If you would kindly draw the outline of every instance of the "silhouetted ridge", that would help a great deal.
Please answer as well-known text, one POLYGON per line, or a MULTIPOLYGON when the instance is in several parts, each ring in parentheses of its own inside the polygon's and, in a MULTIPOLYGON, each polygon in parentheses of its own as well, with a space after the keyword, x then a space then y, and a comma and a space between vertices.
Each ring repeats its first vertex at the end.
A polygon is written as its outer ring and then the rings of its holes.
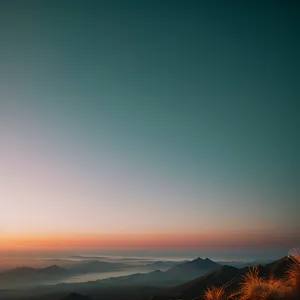
MULTIPOLYGON (((177 297, 174 299, 182 299, 186 300, 197 299, 202 296, 204 292, 208 287, 215 286, 225 286, 229 293, 236 291, 240 286, 240 285, 243 280, 243 276, 247 274, 252 267, 245 267, 241 269, 232 266, 224 265, 206 275, 200 276, 194 279, 176 287, 170 290, 168 294, 157 298, 152 298, 158 300, 171 299, 171 297, 177 297)), ((270 276, 274 276, 278 278, 282 278, 286 273, 289 267, 292 263, 292 259, 285 257, 283 258, 263 266, 259 265, 255 266, 259 272, 259 276, 268 278, 270 276)), ((203 261, 200 257, 188 263, 187 266, 193 263, 197 265, 203 261)), ((204 261, 211 261, 209 259, 205 259, 204 261)))
POLYGON ((176 288, 176 294, 185 299, 192 299, 198 297, 204 293, 205 289, 209 286, 215 285, 218 286, 222 286, 230 282, 236 286, 237 284, 237 280, 235 280, 240 274, 240 270, 237 268, 225 265, 214 271, 206 275, 197 278, 180 286, 176 288))
POLYGON ((76 293, 72 293, 70 294, 61 300, 93 300, 90 297, 84 296, 80 294, 76 293))
POLYGON ((185 282, 206 274, 217 269, 221 267, 219 264, 209 259, 203 259, 199 257, 194 260, 179 264, 171 268, 165 272, 167 276, 171 279, 176 279, 182 281, 180 282, 185 282))
POLYGON ((44 267, 46 268, 36 269, 38 272, 42 272, 42 273, 50 275, 54 275, 63 274, 67 272, 67 270, 56 265, 51 265, 53 266, 44 267))
POLYGON ((9 285, 20 286, 40 282, 44 280, 51 280, 61 278, 68 276, 68 270, 67 270, 56 265, 52 265, 54 266, 50 266, 43 268, 36 269, 29 267, 19 267, 0 273, 0 286, 11 286, 9 285))
POLYGON ((25 275, 32 274, 36 272, 36 268, 35 270, 34 268, 25 266, 26 267, 17 267, 3 272, 0 274, 14 275, 16 274, 21 275, 25 275))
POLYGON ((268 275, 273 275, 277 277, 283 277, 285 274, 287 269, 291 266, 292 262, 292 259, 289 257, 285 257, 278 260, 266 265, 265 268, 267 271, 268 275))
POLYGON ((175 266, 167 271, 168 272, 180 271, 197 270, 201 270, 214 269, 219 267, 221 266, 217 263, 209 259, 205 259, 205 260, 199 257, 197 259, 183 263, 180 264, 175 266))

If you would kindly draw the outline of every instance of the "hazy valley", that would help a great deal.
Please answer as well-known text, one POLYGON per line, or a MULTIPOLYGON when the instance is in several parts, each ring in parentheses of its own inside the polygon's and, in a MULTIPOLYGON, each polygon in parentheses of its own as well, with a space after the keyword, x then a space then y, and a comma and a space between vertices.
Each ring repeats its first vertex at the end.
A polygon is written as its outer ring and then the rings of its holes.
MULTIPOLYGON (((228 290, 232 292, 236 291, 243 278, 251 266, 255 265, 261 277, 269 277, 284 278, 292 262, 288 257, 271 262, 263 261, 258 265, 257 261, 241 262, 215 262, 207 258, 197 258, 193 260, 181 261, 152 261, 135 258, 129 260, 118 258, 110 262, 102 260, 112 260, 104 257, 84 257, 77 257, 75 261, 74 258, 56 260, 52 259, 48 262, 60 262, 62 266, 56 265, 41 268, 19 267, 0 272, 0 300, 31 299, 44 300, 49 299, 57 300, 64 299, 83 299, 83 295, 95 300, 108 299, 134 299, 138 300, 149 299, 193 299, 204 295, 205 290, 212 286, 228 286, 228 290)), ((47 263, 43 260, 40 264, 47 263)))

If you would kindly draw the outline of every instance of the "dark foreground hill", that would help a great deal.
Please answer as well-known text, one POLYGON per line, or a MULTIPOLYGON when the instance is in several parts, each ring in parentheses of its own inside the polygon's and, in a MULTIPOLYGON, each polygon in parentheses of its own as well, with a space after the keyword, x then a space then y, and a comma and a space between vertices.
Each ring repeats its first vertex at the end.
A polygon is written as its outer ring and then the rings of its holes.
POLYGON ((238 279, 240 272, 237 268, 229 266, 224 266, 219 269, 207 275, 198 278, 190 282, 184 284, 180 286, 175 289, 180 296, 185 299, 191 299, 198 295, 202 295, 205 290, 208 286, 222 286, 229 283, 236 287, 238 279))
MULTIPOLYGON (((214 271, 206 275, 202 276, 171 289, 168 291, 166 291, 160 296, 153 297, 152 299, 162 300, 167 299, 179 299, 190 300, 202 296, 204 292, 208 287, 215 286, 226 286, 228 291, 231 292, 236 291, 241 283, 243 277, 249 270, 248 266, 247 268, 240 269, 230 266, 225 265, 214 271)), ((259 272, 260 276, 264 277, 268 277, 273 276, 277 278, 282 278, 285 274, 292 261, 286 257, 264 266, 260 265, 256 266, 259 272)))
POLYGON ((63 300, 93 300, 90 297, 84 296, 80 294, 76 293, 72 293, 62 299, 63 300))

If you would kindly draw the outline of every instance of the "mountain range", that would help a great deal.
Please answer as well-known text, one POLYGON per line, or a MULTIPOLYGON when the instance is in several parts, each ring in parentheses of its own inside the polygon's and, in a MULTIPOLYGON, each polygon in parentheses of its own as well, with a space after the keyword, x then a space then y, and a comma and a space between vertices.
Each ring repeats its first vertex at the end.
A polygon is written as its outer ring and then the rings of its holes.
POLYGON ((165 271, 156 270, 149 273, 138 273, 130 275, 119 277, 105 279, 98 281, 100 285, 121 286, 138 286, 142 285, 155 286, 171 286, 175 284, 179 284, 189 280, 191 280, 204 274, 206 274, 221 267, 222 266, 207 258, 205 259, 197 258, 197 259, 190 261, 179 263, 165 271))
MULTIPOLYGON (((69 297, 68 299, 87 299, 82 297, 89 297, 95 300, 102 299, 121 300, 125 299, 136 300, 149 299, 158 300, 177 299, 190 300, 201 296, 206 289, 212 285, 219 286, 228 286, 228 291, 235 291, 239 286, 242 276, 248 272, 248 267, 241 268, 225 265, 221 265, 209 259, 198 258, 184 263, 179 263, 165 271, 158 270, 147 273, 139 273, 126 276, 112 278, 82 283, 61 284, 53 286, 42 286, 39 288, 31 289, 30 293, 35 295, 35 300, 60 300, 69 297), (73 292, 79 293, 87 296, 82 296, 73 292)), ((6 280, 13 280, 16 278, 22 278, 22 280, 39 280, 36 278, 53 278, 53 276, 66 276, 70 271, 57 266, 51 266, 46 268, 36 269, 26 267, 13 269, 0 274, 0 280, 5 275, 6 280)), ((287 257, 262 266, 258 264, 257 268, 261 276, 268 276, 272 275, 281 278, 283 277, 291 262, 287 257)), ((23 290, 15 290, 14 297, 10 296, 8 299, 17 300, 23 290)), ((0 290, 0 299, 5 300, 5 290, 0 290)), ((23 298, 27 300, 32 298, 23 298)), ((99 266, 102 264, 95 264, 99 266)))
POLYGON ((118 263, 111 263, 98 261, 92 260, 94 261, 82 261, 70 266, 67 268, 63 268, 56 265, 52 265, 44 268, 20 267, 1 272, 0 275, 0 287, 18 287, 26 285, 34 285, 44 283, 61 279, 68 277, 82 274, 102 272, 107 272, 119 270, 123 269, 127 265, 118 263))
MULTIPOLYGON (((139 273, 125 276, 106 279, 101 280, 101 284, 112 285, 138 285, 142 284, 159 285, 163 285, 178 284, 206 273, 220 267, 220 265, 208 259, 198 258, 192 261, 178 262, 168 261, 166 262, 160 261, 138 266, 143 269, 143 273, 139 273)), ((122 263, 106 262, 95 260, 85 260, 64 268, 54 265, 43 268, 19 267, 0 273, 0 287, 7 286, 11 287, 16 286, 18 287, 28 285, 44 284, 52 280, 62 279, 68 277, 82 274, 106 272, 116 271, 133 268, 137 266, 127 265, 122 263)))
POLYGON ((185 280, 189 280, 205 274, 217 269, 220 268, 221 265, 213 261, 208 258, 204 259, 203 259, 199 257, 194 260, 179 264, 171 268, 165 272, 166 274, 172 278, 175 278, 185 280))
MULTIPOLYGON (((213 286, 227 286, 227 290, 231 292, 237 290, 241 282, 243 276, 249 271, 249 267, 239 269, 235 267, 225 265, 210 273, 187 282, 174 288, 165 291, 159 296, 154 297, 151 299, 156 300, 179 299, 190 300, 201 296, 208 287, 213 286)), ((265 277, 273 276, 277 278, 282 278, 285 274, 292 261, 287 257, 286 257, 263 266, 261 265, 256 266, 259 272, 260 276, 265 277)))
POLYGON ((68 270, 55 265, 47 267, 37 269, 29 267, 19 267, 0 273, 0 286, 10 287, 11 285, 16 286, 25 284, 35 282, 54 279, 61 278, 68 276, 68 270))

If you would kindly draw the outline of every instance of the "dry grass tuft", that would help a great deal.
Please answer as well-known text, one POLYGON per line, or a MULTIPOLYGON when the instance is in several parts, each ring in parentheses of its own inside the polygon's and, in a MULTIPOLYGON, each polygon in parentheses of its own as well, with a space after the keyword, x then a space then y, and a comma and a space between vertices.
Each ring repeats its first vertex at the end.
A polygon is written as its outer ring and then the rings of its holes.
POLYGON ((220 287, 212 286, 205 291, 204 296, 204 300, 225 300, 229 298, 226 296, 225 287, 220 287))
POLYGON ((246 300, 300 300, 300 251, 293 249, 289 256, 291 263, 285 277, 281 280, 274 277, 264 278, 260 276, 258 267, 249 268, 249 270, 242 278, 240 290, 230 295, 226 294, 227 285, 220 287, 212 287, 207 289, 204 294, 204 300, 227 300, 231 299, 246 300))
POLYGON ((287 273, 287 279, 288 283, 294 287, 299 287, 300 285, 300 254, 299 249, 298 251, 288 257, 292 260, 292 261, 291 265, 287 273))
POLYGON ((287 271, 286 278, 287 284, 294 292, 294 294, 298 295, 300 300, 300 253, 299 249, 294 249, 289 256, 289 257, 291 260, 291 265, 289 266, 289 270, 287 271))
POLYGON ((273 277, 267 279, 259 276, 259 271, 257 267, 249 269, 249 271, 243 278, 240 291, 240 300, 264 300, 283 299, 283 298, 287 292, 287 289, 281 280, 277 279, 273 277))

